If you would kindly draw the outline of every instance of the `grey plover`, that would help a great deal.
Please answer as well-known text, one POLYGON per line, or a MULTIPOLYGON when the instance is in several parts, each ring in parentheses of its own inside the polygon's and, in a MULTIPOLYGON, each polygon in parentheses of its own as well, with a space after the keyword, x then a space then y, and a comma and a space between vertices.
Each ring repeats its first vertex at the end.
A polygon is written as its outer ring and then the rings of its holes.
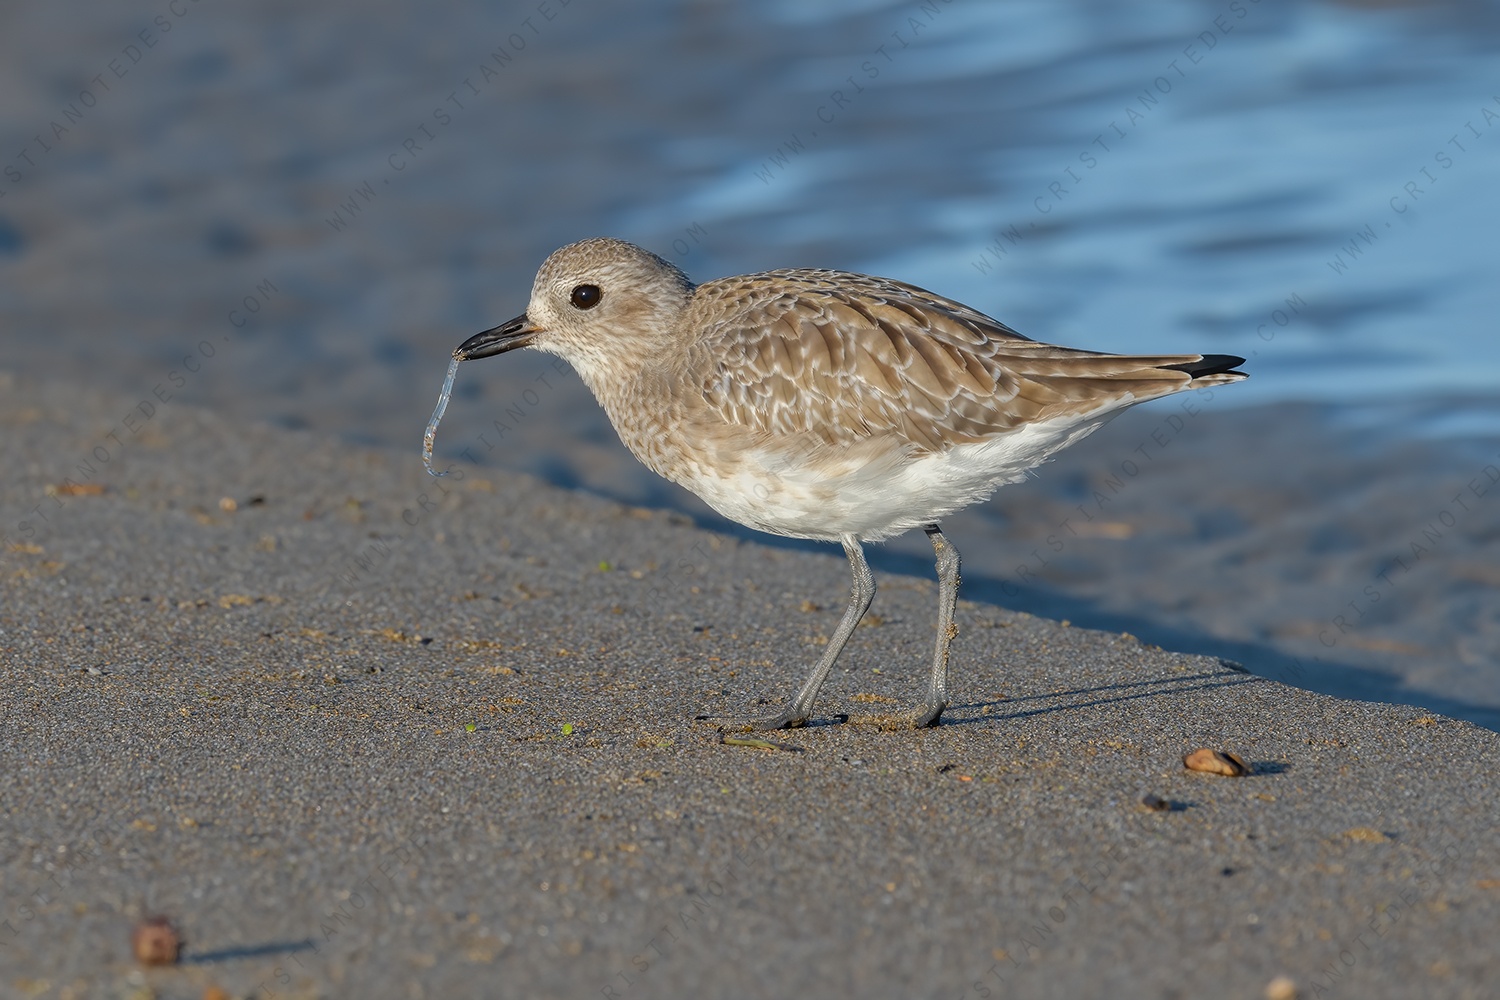
POLYGON ((773 534, 841 543, 852 567, 853 585, 847 609, 825 650, 794 697, 776 715, 751 723, 766 730, 805 724, 826 676, 873 599, 876 587, 861 545, 921 527, 935 546, 939 591, 936 643, 925 698, 909 719, 914 726, 935 725, 948 704, 947 671, 960 569, 959 554, 938 527, 944 517, 992 495, 1128 406, 1179 391, 1239 381, 1242 358, 1225 355, 1117 355, 1052 346, 1033 341, 974 309, 901 281, 833 270, 787 269, 723 278, 696 286, 679 268, 650 252, 617 239, 593 238, 565 246, 549 256, 537 274, 525 314, 466 340, 454 353, 455 363, 528 347, 552 353, 569 362, 600 402, 625 446, 651 470, 686 488, 730 520, 773 534))

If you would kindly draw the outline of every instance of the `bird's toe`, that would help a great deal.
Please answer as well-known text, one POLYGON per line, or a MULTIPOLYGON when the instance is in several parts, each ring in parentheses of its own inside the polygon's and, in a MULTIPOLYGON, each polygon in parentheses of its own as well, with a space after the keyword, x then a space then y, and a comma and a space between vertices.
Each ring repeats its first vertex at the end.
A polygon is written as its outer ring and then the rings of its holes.
POLYGON ((945 701, 935 703, 925 703, 918 708, 912 720, 913 728, 927 728, 939 725, 941 715, 948 705, 945 701))

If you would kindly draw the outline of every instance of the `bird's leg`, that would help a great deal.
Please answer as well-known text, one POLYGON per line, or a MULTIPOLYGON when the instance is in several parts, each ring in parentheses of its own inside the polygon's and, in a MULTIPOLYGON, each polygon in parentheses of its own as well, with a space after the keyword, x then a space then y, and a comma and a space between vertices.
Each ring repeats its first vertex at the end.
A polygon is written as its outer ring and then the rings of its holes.
POLYGON ((950 644, 957 632, 954 615, 960 578, 960 557, 958 552, 935 523, 925 529, 934 546, 939 584, 939 601, 936 644, 927 693, 914 718, 914 725, 918 728, 937 725, 942 712, 948 705, 947 678, 950 644))
POLYGON ((852 536, 846 536, 842 542, 851 565, 853 579, 849 603, 839 624, 820 658, 793 699, 775 716, 753 721, 752 726, 757 729, 764 730, 798 727, 806 723, 810 716, 815 699, 834 663, 874 598, 876 588, 873 576, 869 568, 858 540, 852 536))

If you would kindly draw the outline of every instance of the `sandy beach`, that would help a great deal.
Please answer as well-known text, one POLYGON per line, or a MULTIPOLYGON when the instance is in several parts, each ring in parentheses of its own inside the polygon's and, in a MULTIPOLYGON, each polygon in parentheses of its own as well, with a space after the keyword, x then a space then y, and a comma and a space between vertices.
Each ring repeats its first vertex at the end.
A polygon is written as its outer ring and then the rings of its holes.
POLYGON ((715 721, 783 697, 836 619, 846 585, 843 557, 772 548, 703 532, 676 514, 623 506, 518 475, 428 479, 414 453, 354 448, 309 434, 234 423, 193 407, 165 407, 83 487, 63 493, 58 455, 85 458, 132 400, 6 379, 1 407, 6 509, 42 508, 47 526, 4 552, 3 844, 0 848, 0 974, 10 995, 199 997, 210 986, 249 997, 454 996, 491 988, 534 997, 825 994, 872 996, 1258 996, 1278 975, 1309 996, 1485 996, 1499 970, 1488 941, 1500 909, 1500 797, 1491 773, 1500 735, 1423 708, 1340 700, 1257 678, 1223 662, 970 601, 961 604, 952 710, 937 731, 886 731, 878 722, 915 698, 930 639, 932 580, 879 571, 878 619, 860 628, 829 682, 816 726, 776 737, 794 750, 723 745, 715 721), (131 925, 154 912, 170 915, 188 940, 181 967, 142 972, 128 953, 131 925), (1236 752, 1253 770, 1239 779, 1186 771, 1180 758, 1200 746, 1236 752))

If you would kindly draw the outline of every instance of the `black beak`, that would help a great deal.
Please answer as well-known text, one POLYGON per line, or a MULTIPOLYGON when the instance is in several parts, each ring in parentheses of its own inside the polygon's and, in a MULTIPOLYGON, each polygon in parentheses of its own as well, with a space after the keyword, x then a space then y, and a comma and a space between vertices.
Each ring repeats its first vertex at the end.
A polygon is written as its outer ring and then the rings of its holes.
POLYGON ((499 326, 475 335, 462 343, 453 353, 455 360, 466 361, 496 355, 527 345, 540 330, 531 324, 525 313, 499 326))

